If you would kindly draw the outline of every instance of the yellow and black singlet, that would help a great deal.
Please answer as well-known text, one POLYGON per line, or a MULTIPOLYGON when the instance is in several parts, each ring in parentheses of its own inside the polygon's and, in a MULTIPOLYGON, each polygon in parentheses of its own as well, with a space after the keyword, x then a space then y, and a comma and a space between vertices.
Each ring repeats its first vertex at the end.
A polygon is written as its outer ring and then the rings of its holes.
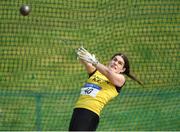
POLYGON ((84 108, 89 110, 92 111, 98 115, 100 115, 100 113, 105 104, 107 104, 110 100, 118 95, 120 90, 123 87, 117 87, 110 82, 105 76, 98 71, 96 70, 87 80, 87 81, 81 89, 80 96, 75 105, 75 108, 84 108))

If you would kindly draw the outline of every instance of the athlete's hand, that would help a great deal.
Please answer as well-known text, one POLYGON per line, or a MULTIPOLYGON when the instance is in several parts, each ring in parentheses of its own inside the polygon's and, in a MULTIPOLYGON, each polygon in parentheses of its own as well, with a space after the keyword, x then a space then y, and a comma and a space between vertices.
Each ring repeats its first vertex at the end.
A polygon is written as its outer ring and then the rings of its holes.
POLYGON ((85 61, 94 65, 95 66, 99 63, 94 54, 89 53, 87 50, 82 47, 78 48, 76 52, 79 58, 85 61))

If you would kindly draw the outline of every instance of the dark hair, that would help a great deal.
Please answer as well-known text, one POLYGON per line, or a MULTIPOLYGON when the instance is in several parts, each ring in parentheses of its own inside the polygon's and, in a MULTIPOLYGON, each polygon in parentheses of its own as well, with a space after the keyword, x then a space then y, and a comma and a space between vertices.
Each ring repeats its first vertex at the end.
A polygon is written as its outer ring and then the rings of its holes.
POLYGON ((111 59, 112 59, 116 56, 121 56, 122 57, 124 61, 124 65, 125 71, 122 73, 124 74, 131 78, 133 80, 137 82, 141 85, 143 85, 141 81, 140 81, 130 73, 130 66, 129 61, 127 57, 127 56, 121 53, 117 53, 113 55, 111 59))

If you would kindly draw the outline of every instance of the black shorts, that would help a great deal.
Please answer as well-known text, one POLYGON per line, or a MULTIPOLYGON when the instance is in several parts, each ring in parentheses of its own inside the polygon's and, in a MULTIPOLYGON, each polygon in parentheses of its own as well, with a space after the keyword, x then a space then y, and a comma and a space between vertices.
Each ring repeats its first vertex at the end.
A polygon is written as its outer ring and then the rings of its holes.
POLYGON ((95 131, 98 125, 99 121, 99 116, 95 113, 89 110, 82 108, 75 108, 73 112, 72 117, 70 122, 69 131, 95 131))

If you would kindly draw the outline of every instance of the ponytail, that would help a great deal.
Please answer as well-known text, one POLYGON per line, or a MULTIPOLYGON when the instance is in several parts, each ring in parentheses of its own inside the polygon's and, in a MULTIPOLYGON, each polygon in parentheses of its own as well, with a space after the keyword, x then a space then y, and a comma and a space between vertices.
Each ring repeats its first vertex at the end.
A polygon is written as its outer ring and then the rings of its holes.
POLYGON ((129 73, 125 74, 130 78, 135 81, 142 86, 143 86, 143 83, 131 74, 129 73))

